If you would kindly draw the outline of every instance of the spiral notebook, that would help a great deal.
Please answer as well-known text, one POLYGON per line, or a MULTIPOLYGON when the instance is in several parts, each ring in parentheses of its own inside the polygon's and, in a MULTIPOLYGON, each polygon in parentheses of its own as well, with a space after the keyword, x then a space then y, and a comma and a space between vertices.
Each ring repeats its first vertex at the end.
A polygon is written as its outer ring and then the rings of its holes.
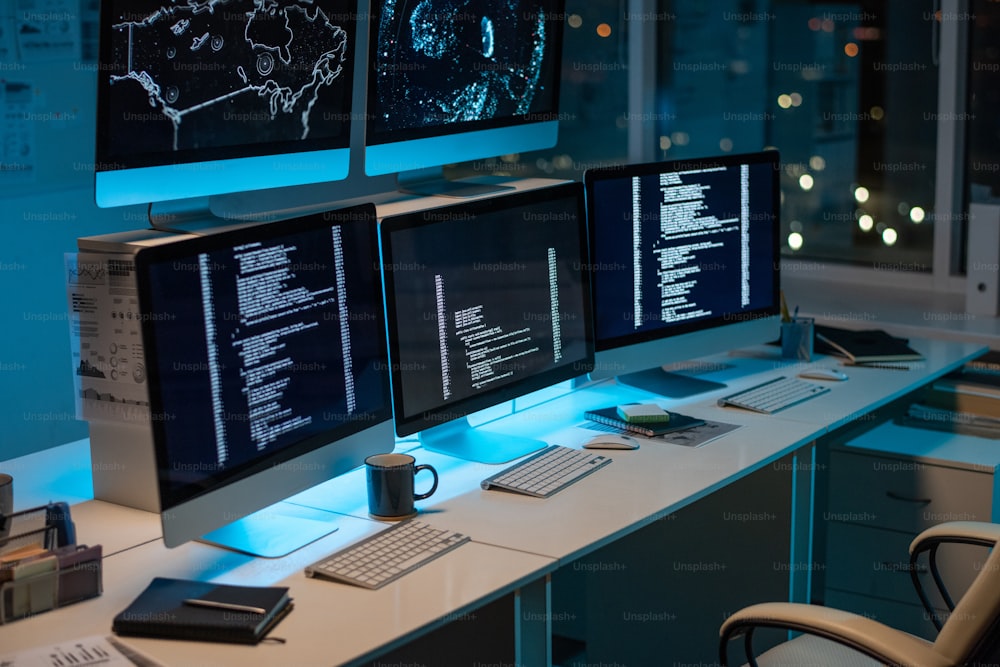
POLYGON ((619 416, 617 405, 611 407, 586 411, 583 417, 592 421, 649 437, 653 437, 705 424, 704 420, 677 413, 671 412, 669 421, 662 423, 644 423, 630 422, 623 419, 619 416))

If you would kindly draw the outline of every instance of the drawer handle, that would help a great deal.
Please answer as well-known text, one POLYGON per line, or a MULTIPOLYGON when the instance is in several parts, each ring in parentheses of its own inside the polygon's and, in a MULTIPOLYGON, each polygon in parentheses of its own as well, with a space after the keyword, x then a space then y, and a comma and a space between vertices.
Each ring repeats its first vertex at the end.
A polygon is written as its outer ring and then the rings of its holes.
POLYGON ((924 506, 929 505, 933 500, 929 498, 913 498, 900 495, 891 491, 887 491, 886 494, 890 499, 917 504, 924 506))

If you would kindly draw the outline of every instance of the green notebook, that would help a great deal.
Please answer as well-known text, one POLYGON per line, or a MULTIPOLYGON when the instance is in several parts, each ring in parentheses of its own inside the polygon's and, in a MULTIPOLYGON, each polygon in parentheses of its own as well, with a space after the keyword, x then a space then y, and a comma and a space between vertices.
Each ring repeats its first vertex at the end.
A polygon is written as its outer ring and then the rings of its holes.
POLYGON ((291 610, 292 606, 287 587, 259 587, 228 585, 188 580, 156 577, 129 606, 114 618, 112 628, 118 635, 254 644, 258 643, 291 610))

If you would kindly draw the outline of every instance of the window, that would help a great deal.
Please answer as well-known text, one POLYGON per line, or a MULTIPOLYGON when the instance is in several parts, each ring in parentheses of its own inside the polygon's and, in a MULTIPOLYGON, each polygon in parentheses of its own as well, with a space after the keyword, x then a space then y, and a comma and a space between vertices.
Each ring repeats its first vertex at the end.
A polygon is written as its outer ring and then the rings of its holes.
MULTIPOLYGON (((568 1, 560 140, 555 149, 460 167, 467 172, 489 170, 520 175, 580 178, 585 167, 617 161, 649 161, 778 148, 783 158, 783 251, 786 256, 859 265, 884 270, 951 275, 960 264, 961 227, 956 225, 953 244, 935 266, 935 212, 940 194, 939 135, 954 118, 938 100, 940 80, 951 75, 941 64, 957 53, 942 37, 943 31, 962 19, 963 0, 861 0, 826 4, 809 0, 644 0, 585 2, 568 1)), ((972 34, 971 99, 978 117, 970 131, 968 166, 974 193, 1000 196, 996 118, 1000 49, 990 37, 1000 5, 992 0, 972 0, 978 6, 972 34)), ((951 205, 960 214, 961 192, 955 204, 940 204, 937 219, 948 217, 951 205)), ((946 162, 945 178, 962 180, 946 162)))
POLYGON ((819 4, 795 0, 774 3, 770 44, 771 66, 768 106, 768 141, 780 149, 785 160, 783 226, 786 233, 785 252, 894 270, 926 272, 932 271, 933 232, 931 219, 934 208, 938 68, 935 61, 936 20, 932 0, 819 4))
POLYGON ((586 168, 626 161, 630 111, 629 106, 628 17, 618 0, 590 2, 579 0, 567 0, 560 96, 560 124, 558 145, 552 149, 459 165, 454 170, 455 177, 489 174, 574 179, 580 180, 586 168))
POLYGON ((966 198, 968 202, 1000 204, 1000 97, 1000 43, 997 39, 997 31, 1000 27, 1000 3, 992 0, 975 0, 972 4, 969 52, 969 74, 968 85, 969 95, 967 153, 966 169, 968 189, 966 198))

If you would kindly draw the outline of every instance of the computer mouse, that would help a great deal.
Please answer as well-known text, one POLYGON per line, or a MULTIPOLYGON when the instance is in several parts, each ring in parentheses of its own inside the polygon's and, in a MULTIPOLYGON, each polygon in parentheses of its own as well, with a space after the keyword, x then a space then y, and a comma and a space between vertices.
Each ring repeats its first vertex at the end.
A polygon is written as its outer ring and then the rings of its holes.
POLYGON ((821 380, 834 381, 840 381, 847 380, 848 376, 844 373, 834 368, 823 367, 808 369, 798 374, 800 378, 821 380))
POLYGON ((593 437, 582 445, 586 449, 615 449, 624 450, 637 449, 640 445, 637 439, 626 435, 605 433, 593 437))

